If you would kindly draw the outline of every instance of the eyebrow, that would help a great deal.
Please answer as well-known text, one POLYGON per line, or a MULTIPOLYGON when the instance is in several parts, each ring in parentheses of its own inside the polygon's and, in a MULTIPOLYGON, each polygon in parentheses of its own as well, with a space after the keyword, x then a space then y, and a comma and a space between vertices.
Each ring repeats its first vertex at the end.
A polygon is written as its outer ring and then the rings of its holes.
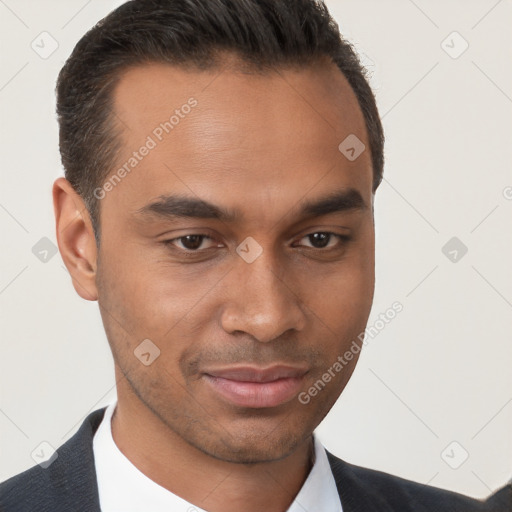
MULTIPOLYGON (((152 202, 136 210, 135 215, 145 218, 158 218, 171 220, 177 218, 213 219, 228 223, 235 223, 244 217, 240 210, 221 207, 201 199, 182 195, 162 195, 152 202)), ((317 217, 334 213, 358 210, 365 210, 367 206, 360 193, 356 189, 350 188, 334 192, 318 199, 302 202, 301 207, 297 214, 299 218, 304 219, 317 217)))

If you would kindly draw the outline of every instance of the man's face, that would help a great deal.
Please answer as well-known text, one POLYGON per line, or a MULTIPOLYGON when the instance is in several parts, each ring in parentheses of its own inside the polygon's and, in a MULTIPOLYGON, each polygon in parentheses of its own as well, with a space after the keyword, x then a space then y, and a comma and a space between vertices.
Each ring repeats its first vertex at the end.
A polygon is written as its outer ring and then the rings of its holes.
POLYGON ((218 459, 240 462, 271 461, 287 456, 311 434, 342 392, 356 364, 357 355, 339 371, 332 368, 364 330, 371 307, 374 284, 374 236, 372 202, 372 164, 363 117, 349 84, 334 65, 322 64, 299 70, 281 70, 263 75, 242 73, 233 70, 185 71, 168 65, 154 64, 127 70, 114 92, 114 108, 121 131, 122 150, 110 177, 125 164, 125 173, 120 173, 101 200, 101 239, 96 282, 103 321, 114 356, 118 378, 119 400, 135 401, 188 443, 218 459), (234 215, 218 218, 206 215, 203 208, 179 204, 179 215, 166 195, 205 201, 234 215), (347 158, 337 147, 352 133, 367 147, 355 160, 347 158), (334 196, 343 196, 316 209, 304 207, 334 196), (331 368, 331 379, 321 378, 331 368), (317 393, 307 391, 316 384, 317 393))

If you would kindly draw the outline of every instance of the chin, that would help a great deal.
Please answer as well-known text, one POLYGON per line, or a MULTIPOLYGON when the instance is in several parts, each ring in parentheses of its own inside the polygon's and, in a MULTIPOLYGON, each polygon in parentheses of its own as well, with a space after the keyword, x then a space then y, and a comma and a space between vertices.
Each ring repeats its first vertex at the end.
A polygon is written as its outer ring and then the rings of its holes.
POLYGON ((258 430, 247 430, 230 435, 225 432, 210 443, 205 443, 203 438, 201 445, 195 444, 196 448, 215 458, 226 462, 244 464, 253 464, 274 462, 285 458, 294 452, 298 447, 310 434, 302 432, 296 433, 289 430, 283 431, 277 428, 269 432, 262 428, 258 430))

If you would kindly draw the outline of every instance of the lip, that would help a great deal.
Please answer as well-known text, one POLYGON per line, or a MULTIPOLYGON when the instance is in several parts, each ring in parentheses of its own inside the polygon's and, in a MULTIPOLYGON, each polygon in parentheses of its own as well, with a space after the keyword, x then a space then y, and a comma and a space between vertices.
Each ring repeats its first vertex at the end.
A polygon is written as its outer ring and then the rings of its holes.
POLYGON ((243 366, 208 370, 203 373, 203 377, 213 390, 217 394, 224 400, 236 406, 255 408, 275 407, 291 400, 297 395, 301 388, 307 369, 282 365, 276 365, 266 368, 243 366))

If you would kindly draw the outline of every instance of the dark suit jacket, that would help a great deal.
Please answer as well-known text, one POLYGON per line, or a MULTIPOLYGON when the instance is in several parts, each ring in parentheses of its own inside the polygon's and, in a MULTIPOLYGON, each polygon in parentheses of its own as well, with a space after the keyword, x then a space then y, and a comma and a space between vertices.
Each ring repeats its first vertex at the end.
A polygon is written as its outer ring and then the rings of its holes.
MULTIPOLYGON (((88 415, 77 432, 57 450, 58 457, 50 466, 44 469, 38 465, 12 477, 0 485, 0 512, 96 512, 100 511, 92 444, 93 436, 103 418, 105 407, 95 411, 88 415)), ((362 468, 345 462, 328 452, 328 457, 337 486, 344 512, 475 512, 479 511, 494 512, 512 512, 512 490, 503 488, 494 504, 474 500, 459 494, 427 486, 374 470, 362 468)))

